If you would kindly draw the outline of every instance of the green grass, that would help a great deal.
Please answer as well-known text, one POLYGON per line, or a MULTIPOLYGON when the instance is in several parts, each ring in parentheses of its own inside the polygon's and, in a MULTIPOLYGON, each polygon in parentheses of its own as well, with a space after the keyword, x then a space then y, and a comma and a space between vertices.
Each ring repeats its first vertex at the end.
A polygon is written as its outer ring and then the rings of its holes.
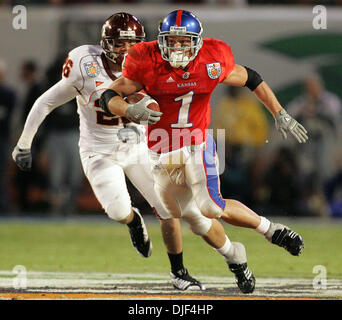
MULTIPOLYGON (((168 259, 157 223, 149 223, 148 228, 153 244, 153 255, 147 259, 140 257, 131 245, 126 226, 113 223, 109 219, 108 223, 78 223, 74 222, 66 223, 0 223, 0 270, 12 270, 15 265, 24 265, 28 271, 59 271, 82 272, 135 273, 155 273, 168 274, 170 269, 168 259)), ((262 236, 251 230, 225 225, 226 231, 232 241, 239 241, 245 244, 247 251, 249 266, 257 277, 299 277, 314 278, 313 269, 316 265, 326 266, 328 278, 342 279, 342 224, 323 225, 318 222, 310 225, 291 223, 291 227, 302 235, 305 241, 305 249, 300 257, 293 257, 283 249, 270 244, 262 236)), ((211 248, 199 237, 192 234, 184 224, 183 233, 184 261, 191 273, 195 275, 204 275, 225 276, 230 275, 222 257, 211 248)))

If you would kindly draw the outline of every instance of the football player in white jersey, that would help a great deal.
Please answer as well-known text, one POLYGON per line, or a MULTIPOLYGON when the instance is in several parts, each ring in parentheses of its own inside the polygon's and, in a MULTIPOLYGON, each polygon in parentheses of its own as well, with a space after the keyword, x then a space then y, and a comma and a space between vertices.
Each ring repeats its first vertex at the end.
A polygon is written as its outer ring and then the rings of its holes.
MULTIPOLYGON (((131 46, 145 39, 144 27, 137 18, 127 13, 117 13, 108 18, 102 28, 101 45, 86 45, 78 47, 70 52, 63 66, 62 73, 62 79, 36 100, 26 120, 23 131, 12 154, 13 159, 21 170, 27 170, 31 168, 32 158, 30 149, 35 135, 40 125, 48 114, 56 108, 73 99, 77 98, 78 112, 80 119, 80 133, 79 146, 81 160, 84 172, 89 181, 94 193, 105 211, 110 218, 120 223, 128 225, 132 243, 140 255, 147 257, 151 256, 152 246, 144 221, 138 210, 132 207, 125 180, 125 174, 149 203, 160 220, 163 238, 171 265, 171 280, 174 287, 181 290, 192 288, 205 290, 204 286, 190 275, 183 264, 181 229, 179 219, 169 219, 163 220, 159 217, 165 216, 165 212, 154 191, 151 169, 148 162, 147 147, 143 126, 132 123, 123 117, 106 115, 99 106, 99 100, 101 95, 113 81, 121 76, 121 66, 124 55, 131 46)), ((188 214, 184 213, 184 220, 191 224, 193 231, 198 234, 204 234, 210 229, 211 220, 201 215, 200 211, 192 212, 196 206, 190 206, 183 211, 189 211, 189 221, 185 220, 188 214)))

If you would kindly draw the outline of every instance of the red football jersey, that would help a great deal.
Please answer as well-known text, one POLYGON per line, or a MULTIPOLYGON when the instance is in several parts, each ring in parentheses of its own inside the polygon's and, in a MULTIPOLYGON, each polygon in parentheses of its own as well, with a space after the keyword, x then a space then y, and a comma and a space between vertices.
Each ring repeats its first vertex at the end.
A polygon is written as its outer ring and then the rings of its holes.
POLYGON ((160 121, 148 127, 148 142, 149 148, 156 152, 168 152, 192 144, 199 144, 205 141, 207 132, 210 122, 210 101, 211 95, 216 86, 225 79, 234 68, 234 59, 231 49, 225 42, 211 38, 203 39, 203 45, 195 59, 189 63, 186 69, 174 68, 166 61, 162 59, 157 41, 138 43, 131 48, 126 56, 123 66, 123 76, 127 78, 138 82, 143 85, 145 92, 158 102, 163 113, 160 121))

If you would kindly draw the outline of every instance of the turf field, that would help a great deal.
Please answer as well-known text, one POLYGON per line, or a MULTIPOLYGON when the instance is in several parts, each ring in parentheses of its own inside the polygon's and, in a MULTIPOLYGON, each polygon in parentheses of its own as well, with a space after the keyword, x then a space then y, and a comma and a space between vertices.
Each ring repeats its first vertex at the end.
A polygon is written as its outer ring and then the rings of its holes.
MULTIPOLYGON (((153 243, 153 255, 147 259, 139 256, 131 245, 126 226, 117 224, 108 219, 100 220, 74 220, 28 220, 24 221, 16 220, 0 220, 0 250, 1 254, 0 265, 1 277, 6 277, 17 264, 25 267, 28 273, 41 272, 39 277, 49 277, 56 272, 71 273, 83 273, 82 278, 87 278, 87 273, 108 274, 125 274, 127 279, 132 273, 132 279, 139 280, 137 274, 146 282, 156 280, 166 281, 170 269, 168 260, 161 237, 159 225, 155 220, 147 220, 147 227, 153 243)), ((308 221, 290 221, 278 218, 277 221, 287 224, 302 235, 305 242, 305 247, 300 257, 291 256, 283 249, 270 244, 262 236, 251 230, 225 225, 226 231, 232 241, 242 241, 246 246, 249 264, 257 279, 269 279, 276 278, 279 285, 282 278, 296 283, 296 279, 304 279, 312 288, 312 281, 317 275, 314 271, 315 266, 320 265, 325 266, 327 273, 327 279, 337 280, 336 288, 340 289, 342 274, 342 225, 341 221, 312 220, 308 221)), ((234 288, 235 286, 232 275, 228 270, 222 258, 200 238, 192 234, 184 223, 183 226, 183 237, 184 257, 185 265, 195 277, 217 277, 212 279, 213 283, 220 278, 228 278, 234 288)))
MULTIPOLYGON (((0 270, 10 270, 16 265, 24 265, 27 270, 45 271, 132 273, 169 273, 169 264, 162 240, 158 223, 148 220, 147 225, 149 233, 153 243, 153 255, 147 259, 140 257, 131 245, 127 227, 113 222, 109 219, 102 221, 88 221, 68 220, 56 222, 45 221, 13 222, 1 221, 0 226, 0 250, 1 254, 0 265, 0 270)), ((313 222, 285 222, 302 235, 305 242, 305 247, 300 257, 291 256, 283 249, 270 244, 261 236, 251 230, 225 225, 226 232, 232 241, 239 241, 245 244, 250 266, 256 276, 265 277, 303 277, 312 278, 314 265, 322 265, 326 267, 328 277, 342 279, 342 222, 328 223, 319 221, 313 222)), ((199 237, 192 234, 184 223, 183 225, 183 243, 185 264, 193 274, 216 275, 227 275, 226 267, 221 256, 213 250, 199 237)))

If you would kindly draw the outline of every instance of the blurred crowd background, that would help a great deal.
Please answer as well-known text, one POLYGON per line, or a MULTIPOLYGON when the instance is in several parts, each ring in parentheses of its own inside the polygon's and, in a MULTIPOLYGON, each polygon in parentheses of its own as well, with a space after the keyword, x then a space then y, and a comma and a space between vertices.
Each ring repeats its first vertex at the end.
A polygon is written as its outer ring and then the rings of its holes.
MULTIPOLYGON (((212 107, 212 129, 226 128, 225 159, 220 159, 226 170, 221 176, 221 190, 224 198, 237 198, 264 216, 277 215, 296 217, 342 217, 342 71, 341 67, 342 51, 342 14, 338 6, 342 5, 342 0, 311 1, 307 0, 288 1, 256 0, 204 0, 200 1, 186 1, 186 8, 196 13, 197 8, 204 28, 204 35, 219 38, 231 44, 237 58, 235 62, 250 66, 257 70, 274 90, 278 98, 288 112, 304 125, 309 133, 310 141, 304 145, 297 144, 292 137, 284 141, 275 129, 273 118, 248 89, 222 86, 213 96, 212 107), (303 13, 303 21, 297 21, 290 26, 291 14, 287 22, 282 16, 281 23, 277 30, 277 15, 281 16, 282 9, 274 12, 274 17, 258 18, 254 30, 253 21, 246 24, 242 15, 234 25, 230 20, 232 12, 224 11, 225 6, 231 8, 243 6, 246 13, 250 13, 249 6, 258 5, 272 11, 272 6, 281 4, 295 10, 296 4, 308 9, 303 13), (312 6, 317 4, 327 5, 328 13, 334 9, 341 13, 325 30, 312 30, 312 6), (205 7, 209 5, 211 18, 206 18, 205 7), (220 15, 220 21, 215 22, 215 14, 220 15), (266 30, 258 30, 261 25, 266 30)), ((36 48, 30 48, 36 40, 37 31, 30 32, 30 19, 26 31, 12 31, 11 41, 12 49, 7 47, 5 35, 0 54, 0 215, 42 214, 56 216, 68 216, 76 214, 101 213, 101 209, 82 171, 78 150, 79 123, 75 100, 53 111, 41 126, 33 144, 33 166, 30 172, 20 172, 10 156, 22 130, 27 116, 35 100, 46 90, 59 80, 63 63, 68 51, 78 45, 90 43, 98 44, 102 22, 112 13, 126 11, 136 15, 143 20, 150 41, 156 38, 156 20, 182 5, 181 1, 88 0, 12 1, 1 1, 0 12, 10 25, 13 14, 7 9, 20 3, 28 7, 29 16, 35 9, 47 8, 46 15, 41 16, 42 21, 51 27, 49 19, 55 19, 55 43, 53 47, 42 38, 42 56, 35 54, 36 48), (76 18, 78 11, 63 20, 61 15, 54 17, 53 8, 58 5, 61 9, 70 4, 91 4, 83 9, 84 19, 76 18), (161 15, 156 12, 151 15, 134 7, 135 2, 152 10, 157 2, 164 4, 161 15), (94 4, 109 5, 101 11, 91 16, 94 4), (14 63, 12 53, 19 56, 14 63), (168 8, 165 4, 173 4, 177 6, 168 8), (27 42, 15 40, 25 37, 27 42)), ((148 214, 148 204, 127 180, 133 203, 148 214)), ((45 29, 37 17, 33 28, 45 29)))

